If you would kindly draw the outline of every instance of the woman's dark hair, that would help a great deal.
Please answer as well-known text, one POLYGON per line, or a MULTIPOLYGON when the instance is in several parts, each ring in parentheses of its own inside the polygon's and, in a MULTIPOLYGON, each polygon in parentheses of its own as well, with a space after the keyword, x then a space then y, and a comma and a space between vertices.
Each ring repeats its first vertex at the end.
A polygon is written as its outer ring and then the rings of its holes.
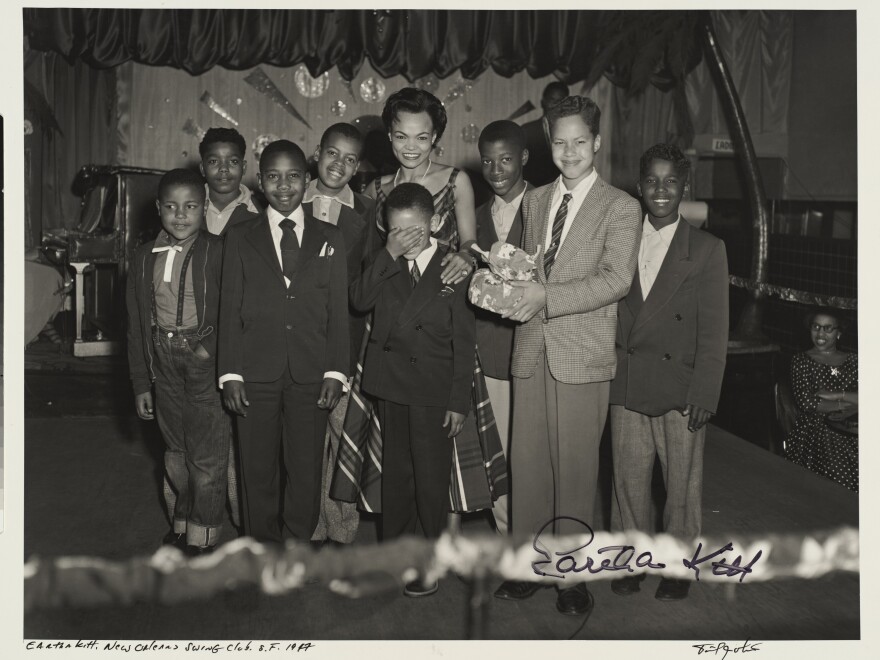
POLYGON ((821 315, 829 316, 835 319, 835 324, 839 330, 844 330, 848 327, 848 323, 841 315, 840 310, 828 307, 821 307, 817 306, 809 309, 803 318, 803 324, 806 329, 810 330, 815 317, 821 315))
POLYGON ((446 111, 439 99, 429 92, 413 87, 406 87, 391 95, 386 102, 381 117, 387 131, 391 131, 392 122, 398 117, 399 113, 404 112, 415 114, 426 112, 431 120, 433 130, 436 134, 435 143, 439 142, 445 130, 447 122, 447 116, 446 111))

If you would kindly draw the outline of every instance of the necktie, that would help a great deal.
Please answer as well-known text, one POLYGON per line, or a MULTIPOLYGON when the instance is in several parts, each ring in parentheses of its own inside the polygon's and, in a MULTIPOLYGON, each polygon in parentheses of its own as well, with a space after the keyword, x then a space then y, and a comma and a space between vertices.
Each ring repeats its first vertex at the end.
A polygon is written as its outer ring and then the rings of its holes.
POLYGON ((295 231, 295 222, 288 218, 284 218, 279 224, 282 229, 282 237, 280 242, 282 262, 282 270, 285 277, 292 282, 296 271, 300 247, 295 231))
POLYGON ((421 273, 417 262, 413 259, 412 266, 410 271, 412 288, 415 288, 420 280, 421 273))
POLYGON ((547 248, 544 255, 544 264, 545 276, 549 278, 552 266, 559 248, 563 229, 567 215, 569 203, 572 197, 572 193, 566 193, 557 212, 552 226, 551 243, 547 248))
POLYGON ((166 259, 163 275, 163 282, 171 282, 171 278, 175 255, 183 250, 180 245, 168 245, 166 246, 162 246, 154 247, 151 252, 155 253, 168 252, 166 259))

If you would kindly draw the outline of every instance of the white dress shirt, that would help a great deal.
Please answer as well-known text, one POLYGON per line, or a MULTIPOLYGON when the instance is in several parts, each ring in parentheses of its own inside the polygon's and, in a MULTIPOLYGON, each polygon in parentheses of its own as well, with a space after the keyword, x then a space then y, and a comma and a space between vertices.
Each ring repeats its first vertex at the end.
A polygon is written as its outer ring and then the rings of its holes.
POLYGON ((647 298, 654 283, 680 221, 680 216, 671 224, 657 230, 653 226, 646 215, 643 224, 642 234, 638 258, 638 267, 643 300, 647 298))
MULTIPOLYGON (((303 243, 304 219, 304 212, 301 205, 290 214, 286 216, 269 206, 266 210, 271 234, 279 264, 283 268, 283 263, 281 253, 281 240, 284 231, 279 224, 287 217, 295 222, 294 232, 301 247, 303 243)), ((348 379, 340 372, 330 371, 324 373, 324 378, 333 378, 342 382, 344 392, 348 392, 348 379)), ((232 380, 244 381, 243 377, 238 374, 224 374, 218 379, 221 389, 224 382, 232 380)), ((287 286, 291 285, 289 280, 285 275, 284 280, 287 286)))
POLYGON ((409 262, 408 267, 411 274, 414 262, 418 264, 421 275, 424 275, 429 264, 437 249, 438 244, 436 239, 432 237, 429 237, 429 245, 414 259, 409 262))
POLYGON ((342 205, 354 209, 354 194, 349 186, 345 185, 338 195, 334 196, 323 193, 317 188, 317 180, 313 180, 309 183, 302 202, 313 204, 313 216, 317 219, 337 226, 342 205))
POLYGON ((240 183, 240 193, 237 199, 227 204, 222 211, 217 208, 210 199, 210 190, 206 183, 206 193, 207 197, 206 212, 206 227, 209 232, 215 235, 219 235, 224 229, 228 221, 236 207, 241 204, 245 204, 248 210, 253 213, 259 213, 252 200, 251 191, 244 185, 240 183))
POLYGON ((491 208, 491 213, 495 230, 500 241, 506 241, 508 235, 520 206, 525 193, 525 185, 520 194, 512 201, 508 204, 501 196, 495 195, 494 201, 491 208))
POLYGON ((545 254, 552 239, 552 233, 555 217, 565 194, 571 193, 572 197, 569 203, 566 217, 557 251, 557 256, 574 220, 585 198, 598 178, 598 174, 595 167, 592 172, 580 182, 571 190, 566 188, 561 175, 558 179, 550 207, 545 236, 544 249, 545 254))

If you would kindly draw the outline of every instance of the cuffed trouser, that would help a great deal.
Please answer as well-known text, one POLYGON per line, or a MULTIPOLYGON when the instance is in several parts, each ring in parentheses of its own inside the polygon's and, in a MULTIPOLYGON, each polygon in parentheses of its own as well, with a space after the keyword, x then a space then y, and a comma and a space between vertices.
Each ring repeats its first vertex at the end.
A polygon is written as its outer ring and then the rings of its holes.
POLYGON ((194 350, 199 345, 196 333, 180 333, 156 329, 153 334, 156 373, 155 390, 156 419, 166 444, 164 460, 167 480, 172 490, 166 493, 166 503, 171 513, 174 532, 186 534, 187 544, 202 547, 217 544, 225 512, 226 477, 230 448, 230 420, 223 408, 216 378, 215 358, 204 359, 195 355, 194 350))
MULTIPOLYGON (((490 402, 495 420, 503 453, 506 461, 510 459, 510 451, 511 392, 512 388, 510 380, 494 379, 486 375, 485 380, 490 402)), ((497 531, 504 535, 508 534, 509 528, 509 495, 502 495, 494 502, 493 511, 497 531)))
POLYGON ((687 428, 689 418, 674 410, 659 416, 649 416, 629 410, 619 405, 612 405, 611 412, 613 467, 612 531, 635 529, 651 534, 652 491, 651 486, 655 456, 659 458, 667 493, 663 517, 664 532, 680 538, 691 539, 700 535, 702 514, 701 509, 703 461, 706 426, 692 433, 687 428))

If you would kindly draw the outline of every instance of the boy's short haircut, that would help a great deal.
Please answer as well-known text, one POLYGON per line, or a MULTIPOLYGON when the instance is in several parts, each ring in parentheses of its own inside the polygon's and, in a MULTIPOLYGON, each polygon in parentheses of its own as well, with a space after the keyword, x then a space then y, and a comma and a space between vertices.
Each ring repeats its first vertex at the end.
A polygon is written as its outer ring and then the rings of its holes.
POLYGON ((244 158, 247 152, 245 139, 237 130, 230 128, 210 128, 206 132, 199 146, 200 159, 204 159, 210 146, 217 143, 227 143, 235 145, 239 149, 241 157, 244 158))
POLYGON ((436 138, 435 142, 439 142, 445 130, 447 122, 447 114, 443 105, 436 96, 424 90, 412 87, 405 87, 389 97, 385 105, 381 116, 387 131, 391 131, 392 123, 398 116, 400 112, 406 112, 414 114, 425 112, 429 115, 436 138))
POLYGON ((565 117, 577 115, 581 116, 584 122, 589 128, 594 137, 599 135, 599 128, 601 111, 598 106, 592 99, 582 96, 569 96, 549 108, 546 113, 547 118, 551 127, 558 120, 565 117))
POLYGON ((480 150, 486 144, 501 141, 509 142, 515 145, 519 150, 523 150, 527 148, 525 135, 521 126, 510 120, 498 120, 492 122, 485 127, 479 136, 478 147, 480 150))
POLYGON ((569 96, 569 87, 564 83, 560 81, 551 81, 544 89, 542 93, 542 101, 558 94, 564 97, 569 96))
POLYGON ((428 219, 432 218, 435 212, 432 195, 425 187, 417 183, 411 182, 406 182, 398 185, 390 192, 386 200, 385 205, 388 212, 392 210, 415 210, 420 211, 425 214, 428 219))
POLYGON ((289 154, 293 157, 299 159, 305 168, 308 165, 303 151, 297 144, 285 139, 282 139, 269 143, 263 150, 260 157, 260 169, 262 170, 264 162, 279 153, 285 153, 289 154))
POLYGON ((184 186, 189 186, 195 188, 198 192, 199 197, 203 200, 206 198, 205 181, 201 175, 193 170, 178 168, 167 172, 162 176, 159 182, 157 192, 157 197, 161 200, 165 192, 171 187, 184 186))
POLYGON ((679 176, 686 177, 689 173, 691 165, 690 161, 678 147, 674 145, 664 143, 660 143, 652 146, 645 151, 640 158, 639 169, 640 177, 645 176, 652 161, 656 159, 671 162, 679 176))
POLYGON ((335 135, 342 137, 358 144, 358 156, 362 150, 364 138, 360 131, 354 126, 348 123, 341 122, 332 125, 326 129, 322 135, 320 142, 320 148, 323 149, 328 141, 335 135))

